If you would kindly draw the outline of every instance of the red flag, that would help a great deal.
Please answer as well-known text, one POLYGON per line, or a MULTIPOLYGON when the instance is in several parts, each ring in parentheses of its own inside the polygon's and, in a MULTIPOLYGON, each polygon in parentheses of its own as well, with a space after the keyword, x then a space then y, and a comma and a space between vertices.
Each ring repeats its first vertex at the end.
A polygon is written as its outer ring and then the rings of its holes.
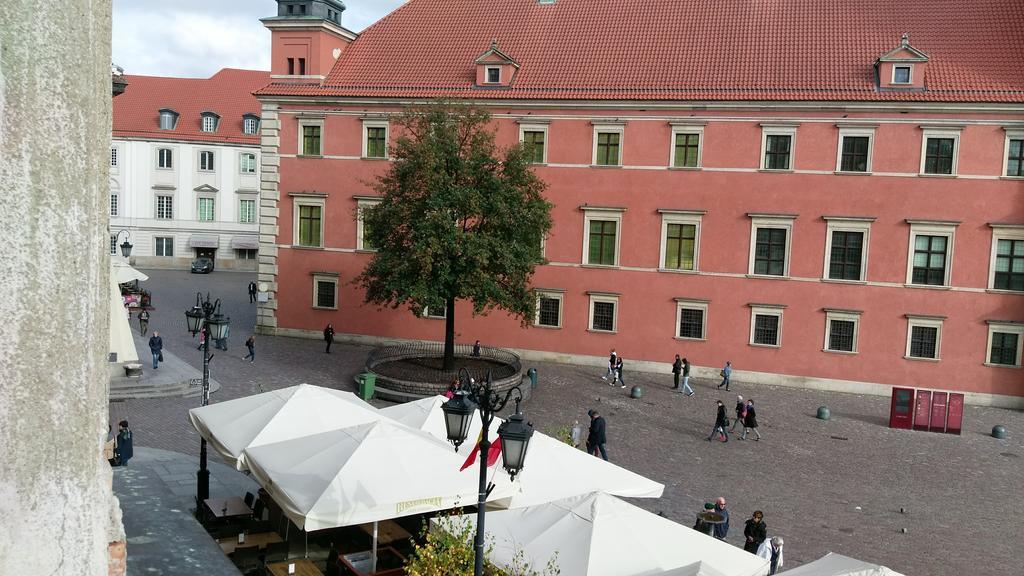
MULTIPOLYGON (((501 450, 500 436, 489 447, 487 463, 488 468, 494 465, 500 456, 501 450)), ((460 469, 461 472, 475 463, 478 454, 480 450, 480 437, 478 441, 460 469)))

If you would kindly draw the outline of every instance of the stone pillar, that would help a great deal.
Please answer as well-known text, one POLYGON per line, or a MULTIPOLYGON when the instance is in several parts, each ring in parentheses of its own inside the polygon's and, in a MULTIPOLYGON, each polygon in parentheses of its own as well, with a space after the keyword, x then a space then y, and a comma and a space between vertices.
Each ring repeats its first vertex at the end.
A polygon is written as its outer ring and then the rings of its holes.
POLYGON ((280 192, 280 171, 279 140, 280 122, 277 104, 264 102, 262 106, 261 127, 261 169, 259 230, 258 283, 267 285, 268 302, 259 302, 257 310, 257 331, 263 334, 275 334, 277 326, 277 301, 278 283, 277 248, 279 229, 278 225, 280 192))
POLYGON ((108 575, 108 544, 120 534, 112 519, 118 517, 110 489, 111 471, 101 454, 107 430, 108 392, 109 273, 107 223, 108 165, 111 119, 111 0, 12 0, 0 13, 0 231, 0 392, 0 572, 15 575, 108 575))

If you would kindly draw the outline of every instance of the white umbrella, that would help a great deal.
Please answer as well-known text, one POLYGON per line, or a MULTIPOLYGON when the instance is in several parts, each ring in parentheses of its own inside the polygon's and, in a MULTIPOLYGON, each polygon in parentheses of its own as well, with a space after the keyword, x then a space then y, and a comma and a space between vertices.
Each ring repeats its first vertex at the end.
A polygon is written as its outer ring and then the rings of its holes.
POLYGON ((899 573, 885 567, 831 552, 825 556, 815 561, 778 574, 787 576, 904 576, 899 573))
POLYGON ((139 360, 135 343, 128 318, 127 312, 117 283, 112 274, 110 281, 109 342, 109 352, 116 354, 117 363, 133 363, 139 360))
POLYGON ((191 409, 188 416, 196 429, 227 462, 240 470, 246 470, 244 450, 249 447, 288 440, 322 432, 375 421, 383 418, 377 410, 351 393, 305 384, 191 409))
MULTIPOLYGON (((768 562, 757 556, 606 494, 595 493, 519 509, 488 512, 486 519, 486 534, 494 540, 490 560, 499 566, 507 566, 519 550, 523 559, 537 569, 542 569, 557 552, 555 561, 561 573, 576 576, 644 576, 668 573, 678 576, 762 576, 768 573, 768 562)), ((476 518, 472 514, 454 518, 454 522, 467 522, 475 528, 476 518)))
POLYGON ((118 284, 130 282, 134 280, 144 281, 148 280, 148 276, 131 266, 125 261, 114 258, 111 259, 112 267, 112 274, 118 284))

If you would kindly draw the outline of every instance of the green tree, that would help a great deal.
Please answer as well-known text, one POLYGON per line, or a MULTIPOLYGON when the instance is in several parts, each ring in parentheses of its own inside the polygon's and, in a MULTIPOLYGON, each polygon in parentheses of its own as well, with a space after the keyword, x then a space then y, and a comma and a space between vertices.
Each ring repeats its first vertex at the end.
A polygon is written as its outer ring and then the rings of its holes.
MULTIPOLYGON (((474 543, 475 525, 458 516, 461 510, 454 510, 450 515, 437 517, 437 525, 432 528, 425 521, 419 542, 413 542, 413 553, 406 559, 405 570, 409 576, 472 576, 474 569, 474 543)), ((517 548, 513 556, 505 567, 497 567, 485 558, 493 553, 493 541, 489 538, 485 545, 484 576, 557 576, 561 573, 557 563, 557 551, 549 560, 543 569, 537 570, 530 561, 526 560, 522 549, 517 548)))
POLYGON ((443 369, 454 370, 455 301, 471 301, 474 316, 500 308, 519 318, 525 327, 533 317, 537 298, 529 283, 536 265, 543 263, 541 243, 551 226, 550 205, 543 197, 545 186, 529 166, 529 155, 522 145, 499 151, 488 113, 478 108, 450 102, 440 102, 408 110, 397 120, 398 136, 391 150, 392 167, 373 184, 382 201, 362 213, 367 242, 378 251, 354 282, 365 290, 365 302, 396 308, 404 304, 416 315, 426 309, 446 311, 443 369))

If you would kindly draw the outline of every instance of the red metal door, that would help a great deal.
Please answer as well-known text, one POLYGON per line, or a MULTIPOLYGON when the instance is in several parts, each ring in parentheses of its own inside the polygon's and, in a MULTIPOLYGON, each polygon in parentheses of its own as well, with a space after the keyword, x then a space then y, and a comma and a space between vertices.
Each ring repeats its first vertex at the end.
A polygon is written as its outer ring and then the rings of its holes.
POLYGON ((964 395, 959 393, 949 393, 948 414, 945 432, 959 435, 961 433, 964 404, 964 395))
POLYGON ((925 390, 918 390, 916 396, 916 406, 913 424, 913 429, 920 431, 928 431, 931 408, 932 392, 925 390))
POLYGON ((889 428, 909 429, 912 427, 914 398, 914 394, 915 390, 911 388, 902 388, 894 387, 892 391, 892 397, 889 428))
POLYGON ((948 399, 949 394, 945 392, 933 392, 932 406, 929 431, 936 432, 945 432, 947 415, 948 399))

